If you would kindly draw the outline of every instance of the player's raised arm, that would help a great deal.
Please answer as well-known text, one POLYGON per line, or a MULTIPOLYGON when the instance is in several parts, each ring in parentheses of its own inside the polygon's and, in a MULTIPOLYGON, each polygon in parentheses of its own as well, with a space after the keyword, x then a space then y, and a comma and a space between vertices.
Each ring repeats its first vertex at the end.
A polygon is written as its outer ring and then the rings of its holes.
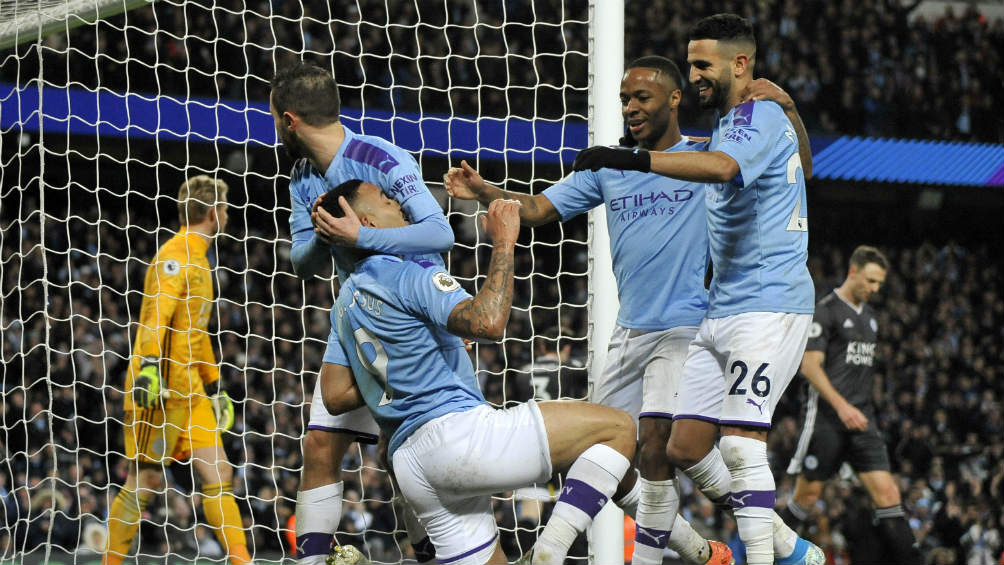
POLYGON ((491 202, 487 215, 482 217, 483 226, 494 244, 486 281, 479 292, 472 298, 460 302, 449 315, 447 329, 456 335, 463 337, 497 340, 502 338, 509 318, 513 295, 514 273, 514 249, 520 227, 519 216, 520 202, 502 199, 491 202))
POLYGON ((463 160, 460 167, 452 167, 444 175, 444 186, 451 197, 463 200, 472 200, 476 199, 483 204, 488 205, 498 199, 509 199, 518 201, 521 205, 519 211, 520 218, 524 224, 533 227, 556 221, 561 219, 559 213, 549 199, 542 194, 533 195, 503 190, 485 181, 476 170, 463 160))
POLYGON ((588 170, 595 171, 605 168, 651 172, 678 179, 695 182, 726 182, 734 178, 740 172, 739 164, 730 156, 721 151, 699 152, 695 151, 663 152, 652 152, 637 148, 618 148, 602 146, 595 146, 583 150, 577 155, 573 164, 573 170, 578 171, 588 170))

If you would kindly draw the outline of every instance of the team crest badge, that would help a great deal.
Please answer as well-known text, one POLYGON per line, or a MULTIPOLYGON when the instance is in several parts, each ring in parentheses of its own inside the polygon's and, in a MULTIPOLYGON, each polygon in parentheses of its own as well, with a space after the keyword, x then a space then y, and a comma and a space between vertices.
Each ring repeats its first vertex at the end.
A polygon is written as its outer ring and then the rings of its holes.
POLYGON ((819 337, 822 333, 822 326, 817 322, 813 322, 810 328, 809 335, 810 338, 815 338, 819 337))
POLYGON ((451 292, 459 289, 460 285, 452 276, 445 272, 440 272, 433 275, 432 281, 434 286, 439 290, 443 292, 451 292))
POLYGON ((180 264, 176 259, 171 259, 164 262, 162 267, 165 274, 169 276, 177 275, 180 271, 180 264))
POLYGON ((871 318, 870 321, 870 326, 873 331, 876 332, 878 331, 877 321, 873 318, 871 318))
POLYGON ((807 469, 812 470, 816 469, 818 466, 818 459, 812 455, 808 455, 804 461, 804 465, 807 469))

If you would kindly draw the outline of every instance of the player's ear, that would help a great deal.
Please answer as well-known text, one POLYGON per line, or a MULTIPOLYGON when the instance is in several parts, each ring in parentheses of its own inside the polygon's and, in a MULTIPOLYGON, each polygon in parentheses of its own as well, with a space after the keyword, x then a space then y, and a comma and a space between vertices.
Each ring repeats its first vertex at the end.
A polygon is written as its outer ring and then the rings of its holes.
POLYGON ((675 111, 681 102, 682 98, 682 91, 678 88, 670 92, 669 99, 669 104, 671 109, 675 111))
POLYGON ((734 76, 738 77, 752 70, 751 64, 752 62, 751 58, 744 51, 738 51, 733 58, 733 68, 734 76))
POLYGON ((300 122, 300 118, 291 112, 287 111, 282 114, 282 121, 285 127, 290 130, 294 130, 300 122))

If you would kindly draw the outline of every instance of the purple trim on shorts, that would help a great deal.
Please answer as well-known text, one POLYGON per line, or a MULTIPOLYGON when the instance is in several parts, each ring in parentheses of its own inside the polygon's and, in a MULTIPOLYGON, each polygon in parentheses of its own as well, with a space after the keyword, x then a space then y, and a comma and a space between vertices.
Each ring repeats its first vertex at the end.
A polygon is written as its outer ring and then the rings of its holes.
POLYGON ((771 423, 756 422, 739 420, 720 420, 719 423, 721 425, 742 426, 748 426, 753 427, 771 429, 771 423))
POLYGON ((317 555, 326 555, 330 550, 334 535, 330 533, 316 532, 311 532, 296 537, 296 553, 297 559, 302 559, 305 557, 317 555))
POLYGON ((705 416, 693 414, 678 414, 673 416, 673 420, 688 419, 694 419, 709 422, 718 425, 720 420, 705 416))
POLYGON ((308 424, 307 430, 316 430, 334 433, 340 433, 354 435, 356 436, 356 442, 367 444, 378 444, 378 436, 376 435, 347 428, 335 428, 312 424, 308 424))
POLYGON ((412 545, 412 546, 417 563, 424 563, 434 559, 436 555, 435 548, 428 536, 427 536, 420 541, 412 545))
POLYGON ((478 552, 484 549, 495 542, 498 536, 497 532, 489 541, 475 548, 455 556, 444 559, 437 559, 437 562, 441 564, 445 564, 453 562, 478 552))
POLYGON ((586 482, 576 479, 566 479, 564 486, 561 491, 558 501, 567 503, 577 508, 587 514, 590 518, 594 518, 607 501, 607 497, 602 493, 586 482))
POLYGON ((662 549, 666 547, 669 537, 670 531, 666 530, 661 530, 653 528, 648 528, 641 526, 636 526, 635 542, 658 549, 662 549))
POLYGON ((658 418, 670 419, 671 421, 674 417, 674 414, 663 412, 642 412, 639 414, 639 418, 645 417, 658 418))
POLYGON ((733 509, 735 510, 747 507, 756 507, 773 509, 776 498, 776 491, 772 490, 762 491, 746 490, 729 494, 729 501, 733 509))

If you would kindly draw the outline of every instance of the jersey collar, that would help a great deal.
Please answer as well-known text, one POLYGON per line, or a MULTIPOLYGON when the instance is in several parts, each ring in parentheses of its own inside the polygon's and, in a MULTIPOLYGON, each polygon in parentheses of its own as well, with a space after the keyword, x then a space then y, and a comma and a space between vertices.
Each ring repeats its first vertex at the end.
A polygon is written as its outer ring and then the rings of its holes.
POLYGON ((210 245, 210 239, 196 232, 189 231, 188 227, 184 225, 178 232, 178 236, 184 238, 186 242, 186 246, 196 254, 205 255, 210 245))
POLYGON ((856 312, 856 314, 861 315, 864 307, 864 302, 859 307, 854 305, 843 298, 835 288, 833 292, 837 297, 840 300, 850 308, 856 312))

